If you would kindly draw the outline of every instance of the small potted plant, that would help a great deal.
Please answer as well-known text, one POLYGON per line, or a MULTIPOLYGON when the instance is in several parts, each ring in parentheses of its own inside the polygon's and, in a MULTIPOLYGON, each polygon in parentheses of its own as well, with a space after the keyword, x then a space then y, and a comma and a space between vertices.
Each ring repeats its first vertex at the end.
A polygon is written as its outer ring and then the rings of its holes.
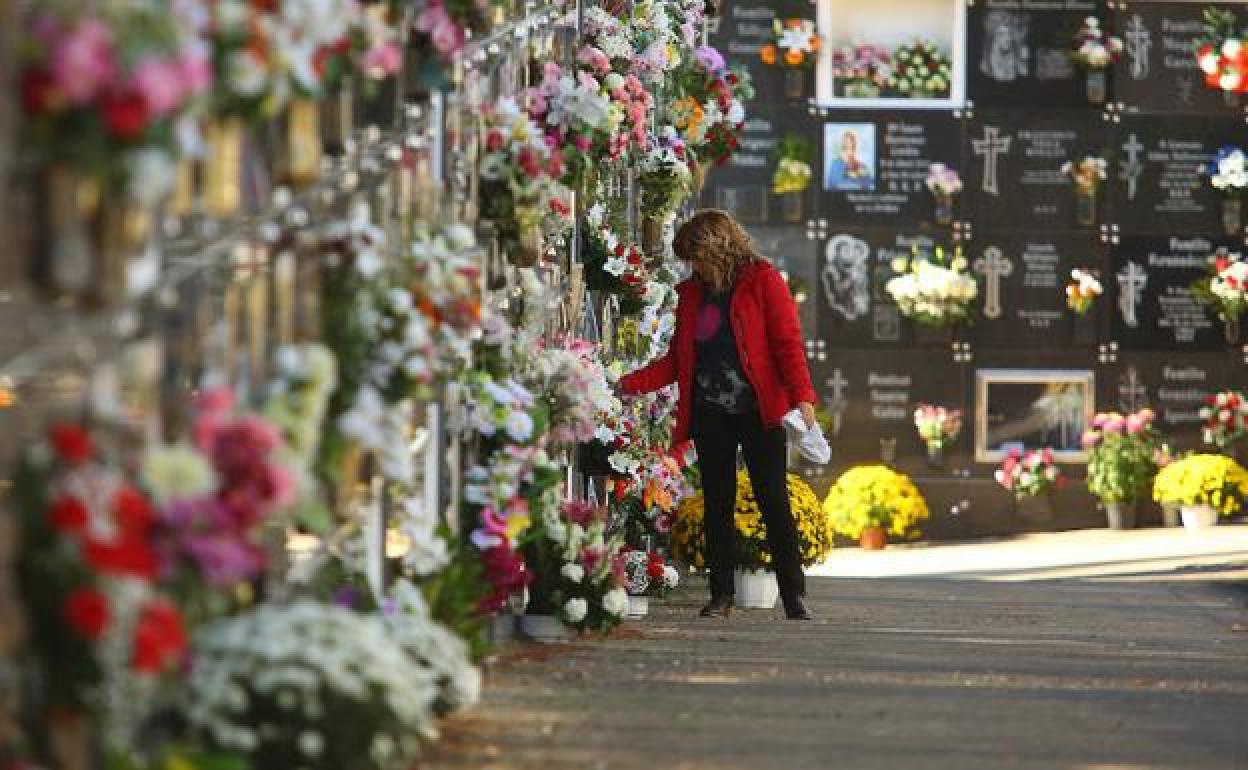
POLYGON ((1224 336, 1228 344, 1233 345, 1238 343, 1240 335, 1240 317, 1248 307, 1248 261, 1239 254, 1221 249, 1209 259, 1211 271, 1192 285, 1192 292, 1201 303, 1214 308, 1224 325, 1224 336))
POLYGON ((1218 150, 1211 168, 1208 169, 1211 185, 1223 196, 1222 221, 1224 232, 1229 236, 1242 236, 1244 232, 1242 213, 1242 198, 1244 191, 1248 186, 1248 156, 1243 149, 1233 146, 1224 146, 1218 150))
POLYGON ((784 92, 789 100, 800 100, 805 92, 807 71, 814 68, 822 41, 816 31, 816 26, 813 20, 791 18, 774 20, 772 38, 760 48, 759 55, 764 64, 781 66, 785 69, 784 92))
POLYGON ((908 477, 882 465, 870 465, 852 468, 841 475, 833 485, 824 503, 824 508, 836 533, 857 540, 865 550, 879 550, 886 546, 890 536, 910 540, 919 535, 919 524, 929 518, 930 513, 922 494, 908 477))
POLYGON ((1099 105, 1105 102, 1107 94, 1107 70, 1119 57, 1123 49, 1122 39, 1110 35, 1102 28, 1100 20, 1094 16, 1088 16, 1075 36, 1071 57, 1077 65, 1083 68, 1086 74, 1086 89, 1088 101, 1092 104, 1099 105))
POLYGON ((926 179, 926 185, 935 199, 934 218, 938 224, 951 224, 954 214, 954 198, 963 190, 963 183, 957 171, 940 163, 932 163, 929 168, 929 173, 926 179))
POLYGON ((1094 344, 1096 340, 1096 329, 1095 318, 1090 314, 1096 301, 1104 292, 1103 285, 1095 271, 1082 268, 1073 268, 1070 274, 1070 279, 1065 287, 1065 296, 1067 307, 1074 313, 1073 326, 1073 336, 1076 344, 1094 344))
POLYGON ((1025 451, 1016 448, 1009 451, 1001 466, 994 473, 995 480, 1012 495, 1017 512, 1025 518, 1049 519, 1053 512, 1053 493, 1064 485, 1065 479, 1055 462, 1052 448, 1025 451))
POLYGON ((791 223, 801 223, 803 216, 803 198, 813 176, 811 165, 812 150, 810 142, 805 138, 795 134, 788 134, 779 141, 777 153, 778 159, 772 183, 773 192, 781 197, 784 221, 791 223))
POLYGON ((944 448, 957 440, 962 427, 963 415, 961 410, 920 403, 914 413, 914 422, 920 438, 924 442, 927 452, 928 464, 934 467, 941 467, 944 463, 944 448))
MULTIPOLYGON (((737 498, 734 519, 736 532, 734 552, 736 568, 735 581, 735 600, 738 608, 773 608, 779 596, 767 540, 767 533, 747 471, 739 471, 737 477, 737 498)), ((831 521, 812 490, 798 475, 790 473, 787 478, 791 512, 797 525, 799 549, 803 566, 810 567, 822 562, 832 550, 834 537, 831 521)), ((679 507, 677 519, 672 531, 672 553, 676 559, 696 569, 706 569, 703 495, 699 493, 684 498, 679 507)))
POLYGON ((1089 155, 1075 162, 1066 162, 1060 170, 1071 178, 1076 196, 1076 220, 1078 224, 1085 226, 1095 225, 1097 218, 1097 194, 1101 185, 1107 178, 1107 160, 1098 156, 1089 155))
POLYGON ((1172 463, 1158 472, 1153 485, 1153 497, 1158 503, 1179 505, 1183 526, 1188 529, 1203 529, 1216 525, 1219 516, 1230 516, 1239 511, 1244 498, 1248 496, 1248 471, 1226 455, 1206 454, 1193 454, 1172 463))
POLYGON ((1089 490, 1099 498, 1105 507, 1110 528, 1119 530, 1133 528, 1138 500, 1144 495, 1147 486, 1157 471, 1157 455, 1163 444, 1153 427, 1155 415, 1150 409, 1144 409, 1127 416, 1116 413, 1101 413, 1094 417, 1091 429, 1083 433, 1082 444, 1090 454, 1087 479, 1089 490))
POLYGON ((679 573, 673 566, 666 564, 662 555, 656 551, 647 551, 629 548, 621 551, 617 558, 617 570, 622 571, 625 577, 625 587, 629 597, 628 618, 641 618, 648 614, 650 598, 664 598, 679 585, 679 573))
POLYGON ((969 272, 969 265, 958 247, 951 253, 938 246, 931 254, 921 254, 916 246, 911 257, 894 259, 891 266, 896 276, 887 281, 885 288, 902 315, 916 323, 920 332, 927 329, 936 330, 932 337, 947 342, 954 326, 970 319, 972 304, 978 295, 978 285, 969 272))

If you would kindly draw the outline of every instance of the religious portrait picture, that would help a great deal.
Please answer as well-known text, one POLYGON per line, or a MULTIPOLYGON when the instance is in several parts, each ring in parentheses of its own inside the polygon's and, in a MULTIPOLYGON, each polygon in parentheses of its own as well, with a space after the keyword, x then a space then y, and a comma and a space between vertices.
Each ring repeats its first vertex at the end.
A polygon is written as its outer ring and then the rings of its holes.
POLYGON ((874 191, 876 183, 876 125, 869 123, 830 123, 824 125, 824 189, 832 191, 874 191))
POLYGON ((1052 448, 1057 460, 1063 462, 1086 462, 1086 453, 1081 444, 1082 433, 1090 424, 1095 408, 1095 374, 1088 370, 1024 370, 987 369, 976 372, 976 462, 1000 462, 1012 450, 1022 451, 1052 448))
POLYGON ((1030 76, 1032 56, 1028 41, 1030 18, 1026 13, 997 10, 984 15, 983 46, 979 68, 982 74, 999 83, 1008 83, 1030 76))
POLYGON ((869 263, 870 247, 866 242, 850 235, 840 234, 830 239, 826 247, 824 264, 820 272, 820 279, 827 306, 834 315, 845 321, 852 322, 867 315, 870 301, 869 263))

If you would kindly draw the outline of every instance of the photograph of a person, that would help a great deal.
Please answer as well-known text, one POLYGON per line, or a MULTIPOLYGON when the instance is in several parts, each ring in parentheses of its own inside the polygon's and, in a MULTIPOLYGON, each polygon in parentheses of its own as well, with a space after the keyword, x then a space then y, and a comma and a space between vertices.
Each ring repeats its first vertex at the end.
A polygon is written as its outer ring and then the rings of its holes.
POLYGON ((875 190, 876 164, 876 126, 869 123, 829 123, 824 126, 824 189, 832 191, 871 191, 875 190))

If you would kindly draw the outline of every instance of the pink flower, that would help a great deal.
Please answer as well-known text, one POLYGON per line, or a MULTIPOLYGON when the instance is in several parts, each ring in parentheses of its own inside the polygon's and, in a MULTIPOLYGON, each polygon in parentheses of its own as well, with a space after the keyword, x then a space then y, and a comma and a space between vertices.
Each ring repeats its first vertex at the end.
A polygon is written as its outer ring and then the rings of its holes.
POLYGON ((441 0, 432 0, 431 4, 417 17, 415 25, 418 30, 429 35, 434 48, 445 57, 450 57, 461 49, 465 39, 463 29, 456 24, 443 5, 441 0))
POLYGON ((587 573, 593 573, 602 562, 605 555, 601 548, 595 547, 586 548, 581 552, 580 559, 582 565, 587 573))
POLYGON ((602 50, 592 46, 585 46, 580 51, 578 55, 578 61, 593 69, 600 75, 604 75, 610 72, 611 66, 608 58, 602 50))
POLYGON ((1127 417, 1125 421, 1126 432, 1131 435, 1136 435, 1143 431, 1147 426, 1147 421, 1142 418, 1136 413, 1127 417))
POLYGON ((195 95, 206 93, 213 85, 214 76, 210 52, 205 48, 193 48, 183 53, 178 62, 184 87, 188 94, 195 95))
POLYGON ((365 53, 362 59, 362 66, 372 77, 377 78, 393 75, 400 70, 402 62, 402 49, 396 41, 388 41, 380 45, 375 46, 365 53))
POLYGON ((574 146, 581 152, 587 152, 592 145, 592 143, 589 137, 582 135, 577 135, 573 140, 574 146))
POLYGON ((1127 426, 1127 421, 1120 415, 1115 414, 1109 416, 1103 427, 1105 432, 1109 434, 1122 434, 1127 426))
POLYGON ((1101 439, 1101 434, 1096 431, 1085 431, 1081 438, 1081 444, 1084 449, 1092 449, 1100 443, 1101 439))
POLYGON ((50 61, 52 73, 60 89, 70 103, 78 105, 85 104, 94 99, 114 77, 117 66, 111 32, 103 23, 95 19, 86 18, 80 21, 54 46, 50 61))
POLYGON ((158 119, 167 115, 176 109, 184 97, 181 63, 175 60, 150 57, 140 62, 134 69, 131 75, 131 85, 143 98, 153 117, 158 119))

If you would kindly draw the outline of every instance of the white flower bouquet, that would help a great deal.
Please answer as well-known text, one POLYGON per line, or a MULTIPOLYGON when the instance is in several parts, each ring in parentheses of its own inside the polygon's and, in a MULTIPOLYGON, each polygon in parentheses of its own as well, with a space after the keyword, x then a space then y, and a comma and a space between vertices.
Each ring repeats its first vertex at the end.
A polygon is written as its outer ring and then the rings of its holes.
POLYGON ((1248 307, 1248 261, 1241 255, 1223 249, 1209 258, 1210 272, 1193 285, 1193 293, 1202 303, 1214 308, 1224 322, 1236 322, 1248 307))
POLYGON ((904 316, 927 326, 944 326, 965 321, 970 317, 972 303, 978 295, 978 285, 968 271, 969 264, 958 252, 947 264, 944 250, 938 247, 930 258, 916 253, 911 257, 895 259, 891 267, 898 274, 888 281, 885 288, 904 316))
POLYGON ((1248 156, 1240 147, 1226 146, 1219 149, 1215 157, 1213 165, 1210 171, 1210 180, 1213 187, 1226 197, 1233 198, 1240 197, 1248 186, 1248 156))
POLYGON ((1118 59, 1124 49, 1123 42, 1120 38, 1108 34, 1104 31, 1098 18, 1094 16, 1090 16, 1085 19, 1083 26, 1075 35, 1071 57, 1077 64, 1089 70, 1102 70, 1107 68, 1118 59))

